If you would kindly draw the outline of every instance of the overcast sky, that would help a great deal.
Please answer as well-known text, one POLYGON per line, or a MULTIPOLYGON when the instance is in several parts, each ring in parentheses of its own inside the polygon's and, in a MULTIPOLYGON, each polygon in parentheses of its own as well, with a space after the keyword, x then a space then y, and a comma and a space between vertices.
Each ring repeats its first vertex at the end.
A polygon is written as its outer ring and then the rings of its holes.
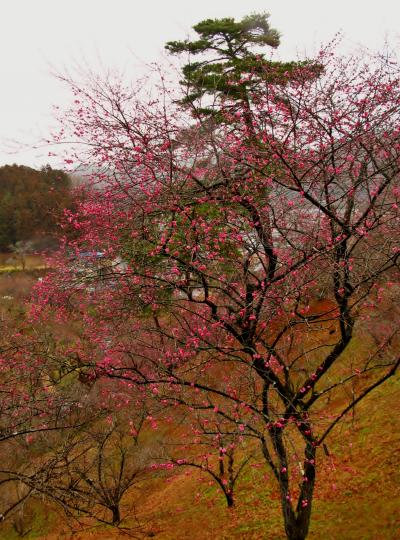
POLYGON ((271 24, 282 33, 281 45, 277 52, 280 58, 289 59, 306 54, 310 56, 339 31, 344 32, 343 48, 350 50, 362 45, 375 49, 382 48, 386 39, 394 46, 399 45, 400 25, 400 0, 333 0, 194 0, 0 0, 0 17, 2 22, 0 34, 0 62, 1 66, 0 105, 0 164, 15 163, 38 167, 48 162, 48 149, 36 150, 29 148, 10 154, 10 139, 30 144, 45 136, 52 122, 51 111, 52 105, 67 105, 69 94, 51 74, 52 70, 62 71, 85 62, 96 70, 100 64, 121 69, 132 79, 143 73, 146 63, 161 60, 164 46, 165 41, 185 38, 194 24, 202 19, 229 16, 239 18, 252 12, 268 11, 271 15, 271 24))

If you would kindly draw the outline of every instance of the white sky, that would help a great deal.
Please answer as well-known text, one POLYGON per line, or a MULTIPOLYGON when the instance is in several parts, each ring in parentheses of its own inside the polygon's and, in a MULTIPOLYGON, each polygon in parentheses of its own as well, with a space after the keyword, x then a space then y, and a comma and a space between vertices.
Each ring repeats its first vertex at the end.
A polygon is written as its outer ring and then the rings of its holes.
POLYGON ((394 48, 400 42, 400 0, 240 0, 0 0, 0 71, 2 80, 0 86, 0 164, 15 163, 38 167, 52 160, 47 157, 48 150, 27 148, 10 154, 10 140, 31 144, 45 136, 52 122, 51 105, 66 105, 69 101, 69 94, 51 74, 52 70, 62 71, 85 62, 94 69, 101 65, 123 69, 131 80, 143 73, 146 63, 162 59, 164 43, 169 40, 184 39, 194 24, 203 19, 233 16, 239 18, 252 12, 268 11, 271 15, 271 25, 280 31, 282 36, 278 55, 284 59, 292 59, 304 53, 310 55, 317 50, 322 42, 328 42, 339 30, 345 34, 344 47, 350 50, 362 45, 375 49, 382 48, 386 39, 394 48))

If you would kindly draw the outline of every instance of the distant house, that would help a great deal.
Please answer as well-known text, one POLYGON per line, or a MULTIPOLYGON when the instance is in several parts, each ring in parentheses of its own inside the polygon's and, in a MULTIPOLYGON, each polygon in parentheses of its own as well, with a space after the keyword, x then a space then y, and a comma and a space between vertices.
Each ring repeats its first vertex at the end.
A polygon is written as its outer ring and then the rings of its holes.
POLYGON ((77 282, 83 285, 88 290, 92 292, 97 288, 112 285, 115 281, 117 275, 125 272, 128 267, 127 263, 120 257, 110 259, 104 252, 98 251, 81 251, 71 259, 71 268, 75 276, 77 282))

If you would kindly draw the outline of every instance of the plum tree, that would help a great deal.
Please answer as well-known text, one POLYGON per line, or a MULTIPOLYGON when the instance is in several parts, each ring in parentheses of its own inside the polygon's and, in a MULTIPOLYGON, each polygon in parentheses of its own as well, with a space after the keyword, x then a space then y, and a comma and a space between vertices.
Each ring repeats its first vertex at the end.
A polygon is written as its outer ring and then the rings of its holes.
MULTIPOLYGON (((380 312, 398 290, 399 266, 400 79, 397 65, 382 58, 340 59, 328 48, 314 62, 280 74, 281 82, 252 71, 246 74, 246 101, 226 92, 218 105, 219 122, 203 127, 208 114, 192 95, 190 115, 172 90, 165 89, 159 100, 141 98, 118 84, 96 82, 90 87, 71 84, 77 99, 63 122, 65 133, 75 133, 87 152, 80 157, 95 168, 92 176, 96 186, 69 219, 79 234, 69 243, 68 250, 101 251, 111 261, 124 261, 123 268, 118 262, 94 297, 71 278, 71 269, 67 263, 40 285, 37 314, 44 317, 59 309, 63 317, 85 321, 81 341, 92 345, 79 348, 80 361, 96 380, 104 378, 119 380, 122 389, 133 388, 146 400, 164 406, 164 420, 177 409, 205 417, 211 427, 220 421, 225 437, 243 436, 256 441, 279 487, 285 530, 289 540, 302 540, 308 535, 319 453, 334 428, 354 406, 397 371, 400 361, 398 354, 398 308, 393 309, 392 318, 379 323, 380 312), (363 339, 364 348, 354 351, 355 337, 363 339), (316 78, 314 65, 321 66, 316 78)), ((200 80, 199 93, 208 90, 200 80)), ((176 43, 170 49, 187 50, 176 43)))

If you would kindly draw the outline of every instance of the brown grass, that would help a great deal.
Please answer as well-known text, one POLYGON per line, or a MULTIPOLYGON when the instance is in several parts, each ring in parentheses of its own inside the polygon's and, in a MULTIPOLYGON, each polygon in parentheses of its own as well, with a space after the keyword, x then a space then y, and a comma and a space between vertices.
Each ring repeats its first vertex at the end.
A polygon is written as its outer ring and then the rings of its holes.
MULTIPOLYGON (((390 380, 367 397, 345 421, 332 432, 327 444, 331 455, 327 456, 320 452, 318 478, 309 540, 394 540, 400 538, 400 476, 398 464, 400 445, 400 417, 398 413, 400 382, 398 378, 390 380)), ((125 501, 126 509, 135 507, 145 537, 163 540, 285 540, 283 529, 277 488, 267 468, 261 463, 258 467, 248 467, 238 485, 236 506, 230 510, 226 508, 222 494, 208 476, 202 477, 196 470, 180 468, 170 474, 157 474, 142 481, 138 489, 132 490, 125 501)), ((72 532, 66 520, 49 507, 40 507, 29 534, 25 538, 90 540, 128 538, 125 534, 109 527, 94 527, 90 529, 72 532)), ((0 276, 0 296, 14 296, 21 303, 37 277, 29 273, 19 272, 8 277, 0 276)), ((0 538, 6 540, 18 538, 7 522, 0 526, 0 538)), ((351 354, 362 354, 361 343, 356 342, 351 354)), ((0 300, 0 313, 4 312, 7 300, 0 300)), ((135 522, 131 513, 125 523, 133 526, 135 522)), ((330 407, 336 407, 339 403, 331 403, 330 407)))

